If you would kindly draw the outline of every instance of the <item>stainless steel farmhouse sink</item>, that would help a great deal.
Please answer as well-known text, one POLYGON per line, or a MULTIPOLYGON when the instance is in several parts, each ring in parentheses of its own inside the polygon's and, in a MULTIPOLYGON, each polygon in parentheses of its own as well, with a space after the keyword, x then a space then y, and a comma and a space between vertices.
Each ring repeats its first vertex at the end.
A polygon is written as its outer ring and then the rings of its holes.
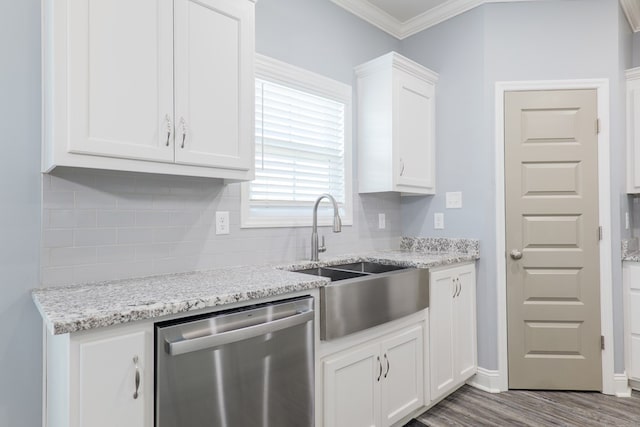
POLYGON ((359 262, 295 271, 329 278, 333 281, 328 285, 320 289, 320 331, 322 340, 330 340, 397 319, 427 308, 429 304, 429 295, 428 270, 424 269, 408 268, 369 262, 359 262))

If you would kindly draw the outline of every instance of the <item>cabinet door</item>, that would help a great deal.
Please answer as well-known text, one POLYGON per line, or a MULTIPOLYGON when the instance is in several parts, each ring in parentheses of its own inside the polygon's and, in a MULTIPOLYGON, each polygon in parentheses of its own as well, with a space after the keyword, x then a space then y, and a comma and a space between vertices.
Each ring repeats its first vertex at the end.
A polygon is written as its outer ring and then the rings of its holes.
POLYGON ((465 380, 472 376, 477 370, 477 341, 476 326, 475 269, 473 265, 466 265, 456 269, 458 283, 460 287, 454 299, 454 331, 456 378, 456 382, 465 380))
POLYGON ((378 343, 349 351, 324 362, 324 385, 325 425, 335 427, 371 427, 380 425, 380 381, 382 381, 381 363, 379 353, 380 347, 378 343))
POLYGON ((640 80, 634 80, 627 83, 627 134, 628 153, 629 157, 628 162, 628 187, 627 192, 632 193, 636 193, 640 192, 640 80))
POLYGON ((396 157, 396 164, 394 165, 396 185, 421 188, 431 193, 435 192, 435 151, 434 147, 435 135, 435 102, 434 98, 435 92, 434 85, 408 74, 396 71, 395 82, 396 86, 394 116, 394 130, 396 157))
POLYGON ((68 38, 66 91, 68 95, 68 151, 73 153, 92 154, 115 157, 172 162, 174 156, 171 126, 173 118, 173 11, 171 2, 159 0, 94 0, 90 1, 68 1, 68 38))
POLYGON ((175 0, 175 74, 176 163, 234 169, 249 170, 253 164, 254 103, 253 58, 254 52, 253 3, 247 0, 175 0))
POLYGON ((423 343, 423 330, 422 325, 418 325, 408 330, 404 331, 393 337, 384 341, 381 348, 383 369, 381 411, 383 425, 392 425, 424 404, 424 397, 423 372, 424 366, 423 343))
POLYGON ((430 314, 430 345, 431 399, 436 400, 445 394, 454 385, 456 377, 454 339, 454 315, 453 296, 455 289, 452 269, 447 269, 430 273, 430 302, 429 306, 430 314))
POLYGON ((78 360, 79 364, 78 387, 78 426, 105 427, 146 427, 151 425, 151 415, 146 411, 147 407, 145 403, 153 400, 152 389, 148 384, 154 384, 145 375, 148 361, 146 351, 152 345, 147 340, 147 333, 142 331, 125 335, 83 342, 79 346, 78 360), (136 369, 140 377, 138 396, 134 397, 136 389, 136 369), (133 360, 137 356, 137 365, 133 360))

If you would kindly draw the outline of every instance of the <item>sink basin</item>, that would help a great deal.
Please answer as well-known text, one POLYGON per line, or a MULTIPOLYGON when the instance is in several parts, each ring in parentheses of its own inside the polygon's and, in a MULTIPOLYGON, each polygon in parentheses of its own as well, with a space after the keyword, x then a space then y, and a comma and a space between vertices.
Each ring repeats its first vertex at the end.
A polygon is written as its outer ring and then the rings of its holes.
POLYGON ((327 268, 354 271, 373 274, 385 273, 386 272, 399 270, 406 269, 406 267, 395 266, 369 262, 360 262, 356 263, 344 264, 337 265, 333 265, 327 268))
POLYGON ((345 271, 337 270, 329 268, 321 268, 316 268, 300 270, 296 270, 296 272, 320 276, 330 278, 333 282, 343 280, 355 278, 365 276, 366 274, 353 271, 345 271))
POLYGON ((320 334, 323 341, 337 338, 400 318, 422 310, 429 306, 429 279, 428 270, 424 269, 408 268, 368 262, 359 262, 309 269, 297 270, 297 272, 331 278, 332 282, 324 287, 320 288, 320 334))

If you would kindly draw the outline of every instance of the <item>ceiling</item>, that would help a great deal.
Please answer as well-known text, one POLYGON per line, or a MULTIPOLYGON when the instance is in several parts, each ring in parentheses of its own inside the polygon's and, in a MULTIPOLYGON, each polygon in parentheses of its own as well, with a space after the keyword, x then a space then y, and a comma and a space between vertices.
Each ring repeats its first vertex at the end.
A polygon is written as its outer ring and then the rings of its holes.
MULTIPOLYGON (((331 0, 338 5, 399 39, 403 39, 469 10, 486 3, 528 1, 541 1, 539 0, 331 0)), ((634 32, 640 31, 640 0, 620 0, 621 5, 634 32)))

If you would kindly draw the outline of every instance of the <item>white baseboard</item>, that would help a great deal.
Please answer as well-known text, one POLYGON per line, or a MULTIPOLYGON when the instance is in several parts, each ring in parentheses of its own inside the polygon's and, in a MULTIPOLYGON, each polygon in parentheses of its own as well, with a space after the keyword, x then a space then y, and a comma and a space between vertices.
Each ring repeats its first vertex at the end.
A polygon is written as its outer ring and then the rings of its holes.
POLYGON ((614 374, 614 392, 615 396, 620 397, 631 397, 631 389, 627 375, 625 373, 621 374, 614 374))
POLYGON ((498 370, 490 370, 483 368, 479 367, 476 374, 467 381, 467 384, 486 392, 493 393, 500 393, 500 376, 498 370))

